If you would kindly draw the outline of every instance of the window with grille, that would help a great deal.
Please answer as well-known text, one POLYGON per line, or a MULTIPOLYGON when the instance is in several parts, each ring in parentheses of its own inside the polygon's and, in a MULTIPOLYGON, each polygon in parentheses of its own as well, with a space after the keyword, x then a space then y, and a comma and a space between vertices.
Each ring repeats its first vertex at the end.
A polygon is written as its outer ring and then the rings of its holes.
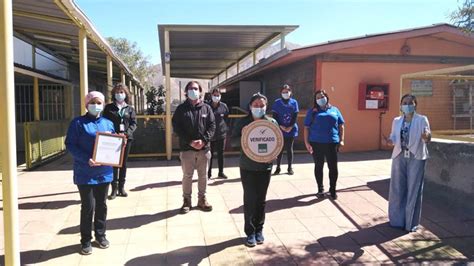
MULTIPOLYGON (((64 86, 56 84, 39 84, 39 104, 40 120, 46 121, 49 120, 60 120, 65 119, 65 101, 64 86)), ((34 120, 34 107, 33 84, 16 84, 15 87, 16 115, 16 121, 20 123, 32 121, 34 120)))

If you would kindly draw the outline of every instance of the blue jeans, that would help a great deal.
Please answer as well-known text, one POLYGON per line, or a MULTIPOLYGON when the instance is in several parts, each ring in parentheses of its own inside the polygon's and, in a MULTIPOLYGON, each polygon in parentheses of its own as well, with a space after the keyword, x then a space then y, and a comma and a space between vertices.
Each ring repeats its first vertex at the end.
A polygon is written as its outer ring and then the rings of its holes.
POLYGON ((413 154, 410 153, 410 158, 405 158, 402 151, 392 162, 389 196, 389 206, 388 210, 390 226, 403 228, 408 231, 414 230, 419 225, 421 214, 422 196, 424 176, 425 166, 425 160, 419 160, 415 159, 413 154))

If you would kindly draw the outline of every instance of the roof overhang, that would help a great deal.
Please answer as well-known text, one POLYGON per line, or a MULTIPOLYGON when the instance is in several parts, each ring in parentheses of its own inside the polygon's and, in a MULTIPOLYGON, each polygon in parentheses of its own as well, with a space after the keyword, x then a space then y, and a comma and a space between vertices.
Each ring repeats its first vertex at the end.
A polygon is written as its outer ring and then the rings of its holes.
MULTIPOLYGON (((270 43, 274 42, 295 30, 298 26, 283 25, 277 26, 235 25, 158 25, 160 46, 162 65, 166 63, 165 59, 170 61, 170 76, 175 77, 208 79, 212 79, 238 63, 241 60, 270 43), (165 46, 165 31, 169 31, 169 55, 166 55, 165 46)), ((165 67, 162 72, 166 74, 165 67)))
MULTIPOLYGON (((316 56, 324 58, 324 55, 338 50, 356 47, 364 45, 383 42, 403 38, 412 38, 420 36, 431 36, 435 38, 448 39, 457 43, 469 46, 474 46, 474 35, 464 33, 457 27, 447 24, 437 24, 430 26, 403 30, 362 36, 352 38, 330 41, 323 43, 297 48, 287 52, 286 54, 272 60, 266 64, 258 64, 252 67, 237 77, 230 79, 219 85, 219 87, 226 86, 244 79, 251 78, 265 71, 281 67, 316 56)), ((472 59, 466 59, 466 64, 471 64, 472 59)))
POLYGON ((110 56, 114 65, 113 69, 115 77, 120 77, 121 69, 138 84, 139 83, 125 63, 114 53, 111 47, 95 28, 86 16, 73 0, 45 0, 41 1, 19 0, 13 0, 13 28, 16 36, 21 39, 30 43, 70 63, 79 64, 79 40, 78 42, 79 29, 83 28, 87 31, 88 65, 89 71, 101 74, 107 73, 107 56, 110 56))

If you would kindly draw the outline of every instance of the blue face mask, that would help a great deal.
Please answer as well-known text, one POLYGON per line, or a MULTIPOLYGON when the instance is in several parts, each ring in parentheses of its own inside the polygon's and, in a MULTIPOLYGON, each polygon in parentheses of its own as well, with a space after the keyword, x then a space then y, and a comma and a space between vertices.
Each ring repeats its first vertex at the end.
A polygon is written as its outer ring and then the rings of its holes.
POLYGON ((266 107, 261 108, 251 107, 251 111, 253 116, 256 118, 260 118, 264 116, 266 112, 266 107))
POLYGON ((123 102, 126 98, 126 94, 124 93, 116 93, 115 96, 116 101, 121 102, 123 102))
POLYGON ((103 104, 89 104, 87 108, 88 112, 93 116, 98 116, 103 110, 103 104))
POLYGON ((190 100, 195 100, 199 99, 200 94, 199 91, 200 90, 188 90, 187 93, 188 98, 192 99, 190 100))
POLYGON ((324 98, 317 99, 316 102, 318 105, 318 106, 323 107, 327 105, 327 97, 322 97, 324 98))
POLYGON ((401 105, 401 110, 406 116, 406 114, 410 114, 414 112, 415 110, 415 105, 401 105))

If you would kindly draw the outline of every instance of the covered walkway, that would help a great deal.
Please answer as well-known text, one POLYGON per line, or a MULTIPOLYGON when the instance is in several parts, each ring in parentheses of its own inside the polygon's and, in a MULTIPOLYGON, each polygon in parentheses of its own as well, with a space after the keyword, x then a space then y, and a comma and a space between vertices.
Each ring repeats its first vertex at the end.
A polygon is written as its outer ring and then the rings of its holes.
MULTIPOLYGON (((215 210, 208 213, 193 209, 189 214, 180 215, 182 170, 177 161, 130 161, 128 181, 129 197, 116 199, 108 202, 108 226, 107 236, 111 243, 111 248, 103 250, 95 247, 91 256, 80 256, 79 251, 79 218, 80 202, 76 187, 72 183, 71 160, 68 156, 39 168, 33 172, 20 172, 18 177, 20 220, 20 237, 22 264, 39 263, 46 265, 226 265, 313 265, 317 263, 351 263, 461 262, 474 260, 474 214, 469 214, 464 210, 457 210, 435 200, 432 195, 425 193, 421 231, 410 234, 389 227, 387 223, 387 202, 390 164, 389 153, 385 152, 340 154, 339 197, 337 201, 316 199, 315 194, 316 185, 313 177, 313 164, 307 154, 296 155, 295 176, 283 174, 272 178, 267 199, 267 217, 264 231, 266 239, 265 244, 252 248, 244 247, 242 189, 239 176, 238 157, 227 158, 229 180, 214 180, 208 187, 208 197, 215 210)), ((196 197, 197 187, 195 182, 193 204, 197 203, 196 197)))

